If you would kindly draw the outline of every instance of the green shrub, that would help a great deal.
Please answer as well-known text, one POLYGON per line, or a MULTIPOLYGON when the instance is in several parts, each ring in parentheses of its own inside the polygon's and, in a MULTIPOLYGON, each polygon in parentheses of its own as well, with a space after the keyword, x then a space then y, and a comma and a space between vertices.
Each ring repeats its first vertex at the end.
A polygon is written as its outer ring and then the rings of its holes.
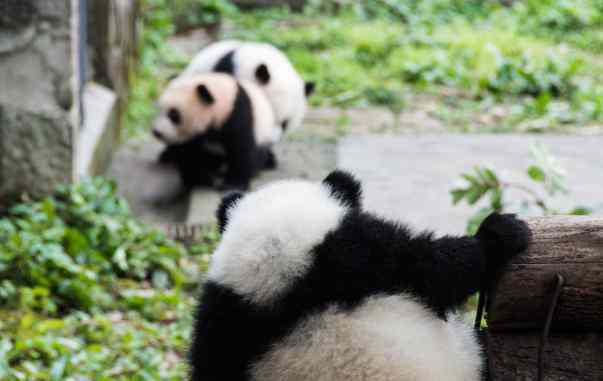
POLYGON ((128 381, 137 380, 160 381, 185 381, 187 372, 185 358, 192 325, 192 299, 183 296, 178 306, 172 308, 171 320, 156 322, 147 321, 134 312, 101 314, 74 313, 59 319, 50 319, 28 312, 19 312, 8 314, 0 314, 0 379, 4 381, 128 381))
POLYGON ((76 185, 60 187, 53 196, 35 202, 16 205, 0 221, 0 302, 41 311, 52 314, 61 313, 74 309, 91 311, 117 307, 116 303, 127 299, 122 294, 128 280, 146 282, 149 288, 166 289, 181 286, 185 279, 177 263, 185 253, 182 247, 165 238, 162 234, 144 225, 133 218, 125 201, 117 196, 114 184, 99 178, 84 181, 76 185))
POLYGON ((207 27, 213 27, 220 23, 222 19, 236 12, 236 7, 229 0, 173 0, 165 4, 172 12, 172 18, 176 27, 176 31, 184 31, 192 28, 207 27))

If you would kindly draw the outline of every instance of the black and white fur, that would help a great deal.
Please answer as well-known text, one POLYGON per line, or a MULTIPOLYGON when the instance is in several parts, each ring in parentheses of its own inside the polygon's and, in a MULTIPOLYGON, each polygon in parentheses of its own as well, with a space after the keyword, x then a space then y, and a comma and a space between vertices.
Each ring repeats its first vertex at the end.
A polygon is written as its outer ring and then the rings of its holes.
POLYGON ((304 82, 285 54, 270 44, 235 40, 225 40, 211 44, 200 51, 193 59, 184 72, 185 75, 214 71, 228 73, 239 79, 253 81, 263 90, 270 102, 275 113, 277 124, 284 130, 293 130, 301 125, 307 106, 306 98, 314 91, 314 82, 304 82))
POLYGON ((218 211, 222 239, 214 254, 198 308, 190 357, 191 381, 242 380, 267 381, 387 381, 480 380, 482 368, 482 353, 472 329, 452 312, 478 290, 512 257, 525 249, 530 237, 525 224, 511 215, 492 214, 482 224, 476 236, 434 238, 431 233, 413 234, 403 224, 382 219, 361 209, 361 185, 349 174, 335 170, 321 184, 302 181, 283 181, 271 184, 247 195, 232 194, 224 199, 218 211))
POLYGON ((259 170, 276 167, 276 160, 271 147, 279 139, 281 132, 275 125, 271 107, 264 95, 254 84, 244 81, 236 81, 232 76, 219 73, 210 73, 200 75, 175 78, 166 88, 159 100, 159 115, 155 121, 153 134, 168 145, 160 157, 160 161, 174 163, 178 168, 185 187, 189 188, 201 185, 213 185, 217 179, 223 177, 222 188, 235 189, 247 189, 252 178, 259 170), (223 165, 227 172, 222 176, 223 165))

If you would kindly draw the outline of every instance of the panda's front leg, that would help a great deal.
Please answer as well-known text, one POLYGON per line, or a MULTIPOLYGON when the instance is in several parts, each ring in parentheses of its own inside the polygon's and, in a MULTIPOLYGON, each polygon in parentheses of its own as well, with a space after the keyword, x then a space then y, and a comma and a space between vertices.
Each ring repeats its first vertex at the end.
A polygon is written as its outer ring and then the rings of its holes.
POLYGON ((254 173, 258 153, 257 148, 253 142, 245 144, 239 140, 231 140, 224 143, 227 159, 227 170, 221 190, 248 190, 254 173))
POLYGON ((180 155, 179 152, 179 147, 176 145, 167 145, 161 152, 158 157, 158 162, 162 164, 168 164, 175 163, 180 155))
POLYGON ((265 149, 265 157, 263 163, 263 169, 269 170, 273 170, 277 168, 278 166, 278 161, 272 147, 269 147, 265 149))
POLYGON ((483 221, 476 235, 472 237, 446 237, 434 240, 424 254, 423 258, 418 258, 417 274, 426 280, 419 289, 420 293, 432 307, 442 315, 448 310, 459 306, 470 296, 492 281, 495 274, 513 257, 525 250, 529 243, 531 235, 527 225, 513 215, 493 213, 483 221))

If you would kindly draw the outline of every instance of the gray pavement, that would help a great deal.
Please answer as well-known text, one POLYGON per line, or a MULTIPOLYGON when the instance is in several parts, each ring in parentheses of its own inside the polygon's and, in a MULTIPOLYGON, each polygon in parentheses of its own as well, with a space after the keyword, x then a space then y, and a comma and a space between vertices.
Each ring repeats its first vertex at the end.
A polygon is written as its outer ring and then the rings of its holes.
POLYGON ((145 222, 161 227, 184 221, 188 212, 189 202, 189 197, 181 192, 180 181, 175 168, 157 164, 157 158, 164 145, 149 137, 148 138, 134 139, 121 146, 114 156, 110 167, 107 176, 117 181, 120 194, 127 199, 133 212, 145 222))
MULTIPOLYGON (((571 193, 556 200, 553 204, 559 208, 569 208, 575 206, 578 200, 580 205, 599 206, 603 203, 603 136, 584 137, 578 136, 512 135, 463 135, 446 134, 442 135, 391 136, 387 135, 361 136, 349 136, 340 140, 337 152, 338 166, 353 172, 363 181, 365 208, 387 217, 406 222, 417 229, 431 229, 441 233, 463 233, 468 216, 476 209, 464 205, 452 206, 449 192, 460 174, 478 165, 491 165, 500 172, 505 179, 525 184, 531 184, 524 174, 530 162, 529 147, 532 142, 544 143, 567 171, 571 193)), ((523 194, 510 191, 508 200, 524 198, 523 194)))

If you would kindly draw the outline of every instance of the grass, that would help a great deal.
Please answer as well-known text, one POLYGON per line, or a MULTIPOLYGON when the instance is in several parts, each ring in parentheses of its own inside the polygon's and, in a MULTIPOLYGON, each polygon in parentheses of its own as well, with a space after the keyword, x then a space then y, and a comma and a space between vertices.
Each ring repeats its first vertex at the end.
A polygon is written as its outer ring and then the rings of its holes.
MULTIPOLYGON (((400 19, 366 17, 345 9, 337 16, 314 14, 293 15, 284 10, 241 14, 234 21, 235 26, 228 36, 267 41, 284 50, 304 77, 314 80, 318 85, 313 105, 352 106, 381 105, 397 110, 403 108, 404 93, 430 91, 439 87, 452 87, 463 91, 476 100, 492 98, 501 103, 511 100, 524 108, 522 118, 540 117, 549 114, 549 104, 558 101, 567 104, 569 110, 556 121, 562 123, 585 123, 603 120, 602 92, 595 84, 603 81, 603 71, 596 38, 603 29, 592 21, 579 28, 594 40, 590 45, 583 40, 577 41, 577 32, 565 41, 560 33, 556 38, 544 37, 548 26, 537 24, 527 31, 521 20, 532 14, 519 6, 510 9, 490 5, 490 12, 455 12, 418 15, 415 20, 404 22, 400 19), (539 107, 533 107, 535 99, 540 103, 539 107)), ((568 21, 566 27, 570 29, 576 27, 568 21)), ((521 121, 516 118, 512 123, 517 124, 521 121)))
POLYGON ((185 355, 190 338, 194 297, 218 237, 215 229, 204 230, 201 240, 186 248, 168 239, 161 233, 141 223, 131 214, 125 201, 116 196, 115 185, 100 178, 59 189, 55 194, 42 200, 15 205, 0 220, 0 379, 8 381, 159 380, 183 380, 186 374, 185 355))

